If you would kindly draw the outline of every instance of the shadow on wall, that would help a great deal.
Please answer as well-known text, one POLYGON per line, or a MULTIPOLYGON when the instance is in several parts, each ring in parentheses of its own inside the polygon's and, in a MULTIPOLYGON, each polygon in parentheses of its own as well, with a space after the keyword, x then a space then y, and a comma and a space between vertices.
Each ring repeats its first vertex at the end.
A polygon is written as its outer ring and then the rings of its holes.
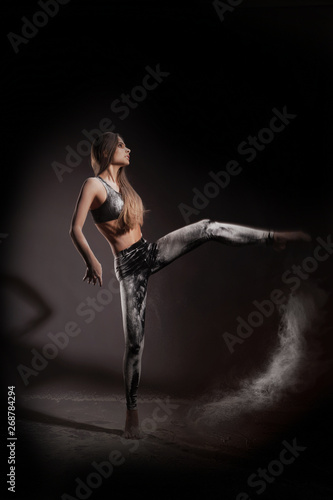
POLYGON ((12 338, 16 339, 29 333, 36 328, 52 315, 53 311, 51 307, 37 290, 21 278, 13 275, 0 275, 1 299, 2 304, 8 305, 8 296, 14 296, 14 308, 5 307, 4 328, 5 334, 12 338))
POLYGON ((76 336, 78 329, 73 328, 74 322, 67 322, 68 329, 49 338, 47 343, 41 348, 36 348, 30 341, 31 334, 50 318, 55 311, 39 292, 30 284, 20 277, 2 274, 0 278, 0 295, 3 306, 3 326, 2 331, 5 350, 4 363, 7 367, 7 375, 11 374, 9 378, 17 384, 17 389, 37 388, 56 381, 65 386, 68 381, 78 382, 85 387, 97 385, 110 391, 123 385, 121 371, 106 370, 98 366, 88 366, 82 362, 73 360, 67 361, 62 358, 61 351, 65 349, 69 342, 70 338, 76 336))

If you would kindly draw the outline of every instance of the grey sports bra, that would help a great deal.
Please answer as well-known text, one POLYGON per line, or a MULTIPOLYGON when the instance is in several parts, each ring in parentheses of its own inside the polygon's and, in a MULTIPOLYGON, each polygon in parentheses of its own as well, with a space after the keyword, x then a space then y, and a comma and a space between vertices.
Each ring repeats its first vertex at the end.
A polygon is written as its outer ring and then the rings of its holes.
POLYGON ((123 199, 120 193, 115 190, 103 179, 99 176, 96 177, 103 183, 107 193, 107 197, 105 201, 97 209, 90 210, 95 223, 101 223, 113 220, 116 220, 119 216, 124 205, 123 199))

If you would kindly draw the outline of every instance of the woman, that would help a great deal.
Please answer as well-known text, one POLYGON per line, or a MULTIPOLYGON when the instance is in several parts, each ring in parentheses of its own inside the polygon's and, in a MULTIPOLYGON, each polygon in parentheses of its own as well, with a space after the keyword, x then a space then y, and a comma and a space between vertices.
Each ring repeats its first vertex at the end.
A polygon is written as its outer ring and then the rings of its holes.
POLYGON ((277 250, 284 249, 288 240, 311 240, 308 235, 300 231, 294 232, 274 232, 207 220, 203 220, 181 228, 166 235, 153 243, 148 243, 142 236, 141 229, 143 222, 144 209, 141 199, 132 187, 126 177, 125 169, 130 163, 130 150, 119 135, 111 132, 106 132, 93 142, 91 152, 91 161, 95 176, 87 179, 81 189, 72 220, 70 234, 75 245, 85 261, 87 268, 83 281, 102 286, 102 266, 92 251, 82 231, 89 210, 97 227, 110 244, 114 257, 115 272, 120 285, 120 291, 125 341, 125 351, 123 365, 127 408, 124 438, 140 438, 140 432, 137 405, 137 393, 141 369, 141 360, 144 343, 144 328, 147 284, 149 276, 203 243, 212 240, 231 245, 270 244, 277 250))

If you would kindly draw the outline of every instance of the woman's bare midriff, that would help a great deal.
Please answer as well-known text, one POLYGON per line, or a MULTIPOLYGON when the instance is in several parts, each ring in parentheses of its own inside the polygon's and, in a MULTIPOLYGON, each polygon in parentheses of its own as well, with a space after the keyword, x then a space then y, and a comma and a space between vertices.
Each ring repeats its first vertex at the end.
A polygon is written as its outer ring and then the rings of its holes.
POLYGON ((117 220, 96 224, 97 228, 110 244, 112 251, 115 257, 121 250, 123 250, 127 248, 141 239, 142 236, 141 227, 139 224, 135 227, 126 232, 121 232, 117 226, 117 220))

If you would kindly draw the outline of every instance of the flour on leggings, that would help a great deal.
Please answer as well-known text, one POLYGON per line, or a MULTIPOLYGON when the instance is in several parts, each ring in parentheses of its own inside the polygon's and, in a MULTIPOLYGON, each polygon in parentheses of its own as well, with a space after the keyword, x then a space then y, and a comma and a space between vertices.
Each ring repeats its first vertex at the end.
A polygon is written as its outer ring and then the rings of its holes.
POLYGON ((141 360, 144 344, 144 328, 148 277, 155 273, 181 256, 196 248, 205 242, 213 240, 228 245, 248 245, 272 242, 272 234, 268 231, 207 220, 202 220, 167 234, 154 243, 149 243, 143 238, 118 254, 115 258, 114 265, 117 278, 120 283, 120 290, 125 342, 125 351, 123 363, 127 408, 132 410, 137 408, 137 395, 141 369, 141 360))

